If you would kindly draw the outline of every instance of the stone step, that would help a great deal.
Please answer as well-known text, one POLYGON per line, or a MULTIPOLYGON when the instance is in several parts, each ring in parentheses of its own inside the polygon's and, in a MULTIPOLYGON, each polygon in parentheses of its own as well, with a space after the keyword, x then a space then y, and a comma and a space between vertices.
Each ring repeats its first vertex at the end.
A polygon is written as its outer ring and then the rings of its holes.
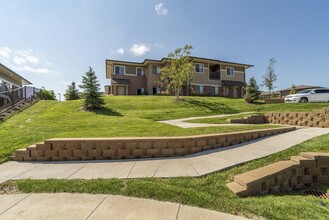
POLYGON ((234 181, 238 183, 244 187, 248 188, 249 185, 255 182, 266 178, 283 171, 299 164, 294 161, 289 160, 291 161, 282 161, 265 166, 257 169, 246 172, 247 173, 240 174, 234 177, 234 181))
POLYGON ((291 156, 291 160, 303 166, 311 167, 315 167, 316 165, 316 161, 312 159, 306 157, 300 156, 291 156))
POLYGON ((244 187, 240 185, 241 184, 234 182, 232 182, 225 185, 234 193, 240 197, 243 197, 249 195, 249 191, 244 187))

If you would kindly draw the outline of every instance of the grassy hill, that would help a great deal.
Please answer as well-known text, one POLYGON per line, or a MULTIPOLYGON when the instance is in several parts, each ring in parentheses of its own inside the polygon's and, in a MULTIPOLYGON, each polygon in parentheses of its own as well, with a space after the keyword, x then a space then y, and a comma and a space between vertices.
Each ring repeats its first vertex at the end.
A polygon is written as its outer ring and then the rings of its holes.
POLYGON ((105 137, 148 136, 171 136, 190 135, 210 133, 217 133, 256 129, 267 128, 271 125, 260 125, 232 127, 216 127, 184 129, 156 122, 158 120, 181 118, 196 116, 201 116, 255 111, 259 112, 270 111, 305 111, 328 106, 328 104, 291 104, 251 105, 246 103, 241 99, 233 99, 209 97, 186 97, 184 101, 175 102, 172 97, 164 96, 127 96, 123 97, 106 97, 106 109, 92 112, 81 111, 82 100, 65 102, 47 101, 40 101, 31 107, 0 124, 0 163, 5 161, 12 152, 16 149, 22 148, 34 143, 40 142, 48 138, 61 137, 105 137))

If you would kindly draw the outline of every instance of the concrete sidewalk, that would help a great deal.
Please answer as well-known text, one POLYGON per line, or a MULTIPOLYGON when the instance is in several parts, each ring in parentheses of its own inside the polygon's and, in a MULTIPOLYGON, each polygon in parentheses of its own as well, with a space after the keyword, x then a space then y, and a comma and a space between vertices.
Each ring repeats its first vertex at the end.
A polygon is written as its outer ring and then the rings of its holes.
POLYGON ((242 115, 256 113, 254 112, 243 112, 245 113, 230 114, 214 115, 210 116, 192 117, 179 119, 169 120, 159 121, 157 122, 175 126, 177 126, 183 128, 190 128, 205 127, 224 126, 246 126, 246 124, 229 124, 231 123, 223 124, 218 124, 200 123, 196 123, 186 122, 186 121, 198 119, 218 118, 220 118, 230 116, 237 116, 242 115))
POLYGON ((289 148, 317 136, 329 133, 329 129, 319 128, 303 128, 294 131, 265 138, 233 146, 206 151, 184 157, 148 159, 122 160, 94 161, 56 162, 19 162, 11 161, 0 165, 0 182, 13 179, 22 179, 26 178, 37 179, 46 179, 50 178, 61 179, 84 179, 107 178, 117 178, 121 179, 130 178, 157 177, 201 176, 213 172, 222 170, 235 165, 270 155, 289 148))
POLYGON ((111 219, 127 219, 131 220, 135 219, 148 220, 166 219, 171 220, 214 219, 241 220, 245 218, 215 211, 193 207, 178 204, 169 202, 162 202, 153 200, 110 195, 73 194, 65 193, 59 193, 55 194, 16 194, 0 195, 0 219, 7 220, 13 219, 18 220, 55 219, 62 220, 66 219, 70 220, 111 219))

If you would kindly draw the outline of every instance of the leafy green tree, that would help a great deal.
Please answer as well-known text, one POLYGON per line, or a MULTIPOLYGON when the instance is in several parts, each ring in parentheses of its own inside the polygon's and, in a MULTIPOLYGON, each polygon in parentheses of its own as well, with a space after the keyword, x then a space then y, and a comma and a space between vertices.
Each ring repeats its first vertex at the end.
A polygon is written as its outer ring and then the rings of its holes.
POLYGON ((46 90, 45 87, 42 87, 39 91, 36 96, 37 96, 37 98, 44 100, 56 100, 56 96, 53 90, 46 90))
POLYGON ((85 76, 83 76, 82 83, 79 87, 83 89, 84 107, 87 109, 99 109, 104 107, 105 102, 100 91, 100 85, 97 78, 96 74, 91 67, 89 67, 89 71, 85 73, 85 76))
POLYGON ((162 68, 161 69, 161 75, 158 83, 168 91, 174 91, 176 99, 178 100, 181 91, 183 87, 188 85, 195 75, 194 65, 192 60, 189 56, 193 47, 190 45, 186 45, 182 48, 177 48, 172 52, 168 54, 168 65, 162 68))
POLYGON ((249 80, 249 81, 246 88, 246 94, 244 98, 246 102, 250 103, 254 103, 255 101, 260 99, 260 95, 261 93, 259 90, 259 86, 258 86, 256 81, 254 77, 251 77, 249 80))
POLYGON ((64 95, 67 101, 68 100, 75 100, 80 98, 79 96, 79 92, 77 88, 76 87, 76 82, 72 81, 71 85, 68 85, 68 87, 65 94, 64 95))
POLYGON ((275 88, 274 83, 277 79, 277 75, 275 73, 274 65, 276 62, 275 58, 271 58, 269 61, 269 64, 266 71, 265 75, 263 75, 263 82, 262 86, 264 86, 268 89, 269 93, 270 94, 271 94, 273 89, 275 88))
POLYGON ((291 86, 290 94, 296 94, 296 87, 293 83, 291 86))

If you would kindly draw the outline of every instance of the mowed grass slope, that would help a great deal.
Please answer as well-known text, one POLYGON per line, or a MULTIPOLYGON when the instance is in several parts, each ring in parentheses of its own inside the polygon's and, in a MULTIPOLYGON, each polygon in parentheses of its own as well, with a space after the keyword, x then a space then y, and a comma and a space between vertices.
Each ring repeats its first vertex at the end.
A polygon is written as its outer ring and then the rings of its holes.
POLYGON ((316 109, 327 106, 329 104, 291 104, 251 105, 246 103, 241 99, 233 99, 213 97, 185 97, 184 101, 177 102, 173 101, 173 97, 163 96, 126 96, 122 97, 106 97, 106 109, 98 111, 90 112, 80 110, 82 105, 82 100, 65 102, 47 101, 40 101, 31 107, 1 123, 0 124, 0 163, 6 161, 13 151, 44 140, 49 138, 62 137, 116 137, 139 136, 174 136, 229 132, 246 130, 268 128, 272 126, 265 125, 213 127, 203 128, 184 129, 156 122, 158 120, 181 118, 196 116, 203 116, 219 114, 224 114, 255 111, 303 111, 316 109))

